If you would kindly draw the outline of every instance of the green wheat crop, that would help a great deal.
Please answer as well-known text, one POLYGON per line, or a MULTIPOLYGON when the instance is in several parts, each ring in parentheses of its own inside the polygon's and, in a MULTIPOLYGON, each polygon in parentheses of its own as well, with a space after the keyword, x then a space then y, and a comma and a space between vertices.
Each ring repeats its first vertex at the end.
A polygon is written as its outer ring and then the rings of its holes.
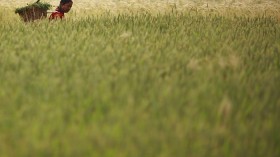
POLYGON ((227 9, 222 7, 188 7, 182 8, 176 5, 171 5, 160 11, 142 7, 117 11, 102 8, 89 11, 75 9, 62 21, 43 20, 25 24, 14 14, 12 8, 0 7, 0 157, 58 156, 89 157, 95 156, 100 157, 235 157, 280 157, 280 151, 280 26, 278 9, 265 12, 260 9, 231 7, 227 9))

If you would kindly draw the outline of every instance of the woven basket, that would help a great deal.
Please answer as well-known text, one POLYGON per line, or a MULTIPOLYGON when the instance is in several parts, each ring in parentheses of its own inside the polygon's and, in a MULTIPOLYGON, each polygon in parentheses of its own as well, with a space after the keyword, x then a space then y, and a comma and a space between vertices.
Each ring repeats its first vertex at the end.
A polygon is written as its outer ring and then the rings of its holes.
POLYGON ((39 8, 33 7, 31 7, 29 8, 24 11, 20 13, 19 14, 23 21, 26 22, 31 22, 38 19, 43 19, 47 17, 47 10, 39 8))

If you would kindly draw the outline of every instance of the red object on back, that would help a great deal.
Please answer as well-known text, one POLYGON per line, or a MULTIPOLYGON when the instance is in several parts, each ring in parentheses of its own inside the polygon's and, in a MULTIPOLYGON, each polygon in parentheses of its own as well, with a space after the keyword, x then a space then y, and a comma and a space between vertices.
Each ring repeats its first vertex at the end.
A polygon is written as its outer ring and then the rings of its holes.
POLYGON ((50 20, 57 19, 63 19, 64 17, 64 13, 56 11, 57 12, 53 12, 50 16, 49 18, 50 20))

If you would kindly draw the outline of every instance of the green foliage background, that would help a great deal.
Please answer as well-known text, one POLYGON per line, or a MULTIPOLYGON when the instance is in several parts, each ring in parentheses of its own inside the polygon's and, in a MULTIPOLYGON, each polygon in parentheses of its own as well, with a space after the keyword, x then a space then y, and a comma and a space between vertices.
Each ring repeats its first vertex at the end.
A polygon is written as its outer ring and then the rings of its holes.
POLYGON ((174 156, 179 157, 191 156, 195 157, 240 156, 248 156, 261 157, 265 156, 276 157, 280 155, 279 145, 280 139, 280 91, 280 27, 278 17, 262 15, 253 17, 233 14, 223 14, 195 11, 170 12, 163 14, 151 14, 147 12, 112 14, 108 12, 60 21, 39 21, 32 23, 23 23, 14 16, 6 13, 5 9, 0 9, 0 156, 6 157, 19 156, 88 156, 153 157, 157 156, 166 157, 174 156))

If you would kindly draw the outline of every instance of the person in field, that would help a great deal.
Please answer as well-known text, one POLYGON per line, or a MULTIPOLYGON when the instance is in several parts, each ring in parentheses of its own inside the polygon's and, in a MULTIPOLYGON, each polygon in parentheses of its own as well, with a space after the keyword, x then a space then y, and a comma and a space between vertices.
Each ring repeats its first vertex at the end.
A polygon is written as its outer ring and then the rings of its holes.
POLYGON ((70 11, 73 4, 73 1, 71 0, 61 0, 59 5, 56 9, 55 12, 52 13, 49 18, 50 20, 55 19, 63 19, 64 17, 64 13, 68 13, 70 11))

